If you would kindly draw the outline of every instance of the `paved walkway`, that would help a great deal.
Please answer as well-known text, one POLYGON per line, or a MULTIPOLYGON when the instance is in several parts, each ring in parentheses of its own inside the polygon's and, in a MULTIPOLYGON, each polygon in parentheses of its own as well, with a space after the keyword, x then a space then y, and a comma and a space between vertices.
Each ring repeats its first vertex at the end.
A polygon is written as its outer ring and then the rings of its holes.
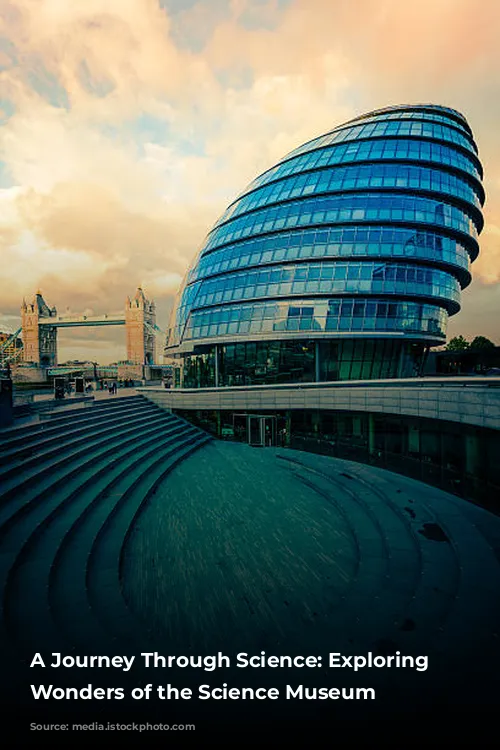
MULTIPOLYGON (((497 700, 489 685, 500 669, 499 648, 500 598, 500 518, 428 485, 363 464, 290 450, 262 449, 215 441, 179 466, 157 491, 138 522, 126 549, 124 565, 124 593, 131 607, 158 637, 159 650, 168 653, 223 653, 324 654, 331 652, 428 655, 430 667, 425 675, 414 670, 372 670, 365 676, 320 669, 306 683, 322 686, 371 685, 389 693, 395 708, 421 699, 493 702, 497 700)), ((259 670, 235 670, 219 675, 217 682, 251 685, 263 682, 259 670)), ((287 670, 276 670, 271 684, 288 683, 291 678, 287 670)), ((307 680, 293 673, 293 682, 307 680)))
MULTIPOLYGON (((119 388, 116 394, 110 394, 108 390, 94 390, 81 394, 72 393, 71 395, 66 395, 63 401, 58 401, 58 403, 70 403, 73 399, 83 396, 81 395, 92 396, 97 400, 100 400, 108 398, 114 398, 122 396, 127 396, 136 395, 135 388, 119 388)), ((52 391, 48 393, 35 394, 34 398, 34 402, 54 400, 53 392, 52 391)))

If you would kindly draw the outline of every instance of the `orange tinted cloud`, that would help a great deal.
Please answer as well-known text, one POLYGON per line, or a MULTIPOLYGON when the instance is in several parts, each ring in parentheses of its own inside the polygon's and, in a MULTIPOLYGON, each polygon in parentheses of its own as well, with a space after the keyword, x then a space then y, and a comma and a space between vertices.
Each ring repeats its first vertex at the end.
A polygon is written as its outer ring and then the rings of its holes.
MULTIPOLYGON (((433 101, 463 110, 473 128, 484 164, 487 199, 481 254, 472 271, 483 284, 496 285, 500 280, 500 163, 498 148, 500 46, 497 41, 500 7, 496 0, 419 0, 293 0, 286 4, 243 1, 229 3, 215 16, 214 3, 201 0, 190 9, 171 15, 155 0, 4 0, 0 13, 0 32, 7 41, 0 49, 0 87, 4 120, 0 128, 0 156, 6 168, 0 186, 0 273, 6 313, 15 314, 21 298, 43 282, 47 295, 61 306, 78 301, 81 306, 107 304, 118 309, 135 284, 147 283, 166 312, 178 281, 213 222, 246 183, 296 145, 361 112, 398 102, 433 101)), ((467 299, 487 288, 479 284, 464 292, 460 325, 474 327, 474 315, 467 317, 467 299)), ((476 331, 494 336, 494 311, 490 309, 491 330, 476 331)), ((493 295, 483 304, 492 306, 493 295)))

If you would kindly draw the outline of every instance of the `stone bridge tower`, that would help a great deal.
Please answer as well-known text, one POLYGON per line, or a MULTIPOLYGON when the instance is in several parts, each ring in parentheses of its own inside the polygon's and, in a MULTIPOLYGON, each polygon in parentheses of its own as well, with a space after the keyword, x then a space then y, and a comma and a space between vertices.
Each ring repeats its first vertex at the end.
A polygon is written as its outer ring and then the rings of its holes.
POLYGON ((23 352, 23 362, 30 362, 42 366, 53 366, 57 364, 57 327, 48 325, 39 326, 39 320, 58 316, 55 307, 49 308, 39 290, 30 303, 24 299, 21 307, 23 352))
POLYGON ((127 350, 127 359, 130 363, 142 365, 154 364, 155 354, 155 335, 154 331, 156 324, 156 310, 154 301, 147 299, 141 287, 138 287, 133 299, 127 296, 125 307, 125 315, 127 350))

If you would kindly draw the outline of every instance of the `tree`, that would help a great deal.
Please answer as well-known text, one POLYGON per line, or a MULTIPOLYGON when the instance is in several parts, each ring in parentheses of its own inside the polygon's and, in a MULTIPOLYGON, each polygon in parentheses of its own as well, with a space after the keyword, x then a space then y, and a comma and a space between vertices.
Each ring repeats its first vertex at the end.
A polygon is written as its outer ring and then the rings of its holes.
POLYGON ((495 348, 495 344, 487 338, 483 336, 476 336, 470 344, 470 349, 490 349, 495 348))
POLYGON ((470 344, 462 335, 451 338, 446 347, 446 351, 463 351, 469 348, 470 344))

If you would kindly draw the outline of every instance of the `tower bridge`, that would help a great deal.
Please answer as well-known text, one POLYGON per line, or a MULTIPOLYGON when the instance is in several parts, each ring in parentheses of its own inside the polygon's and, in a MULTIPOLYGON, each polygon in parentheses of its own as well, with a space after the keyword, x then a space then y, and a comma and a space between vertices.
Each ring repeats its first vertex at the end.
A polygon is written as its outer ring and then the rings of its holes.
POLYGON ((70 327, 93 326, 126 325, 126 321, 125 314, 116 313, 114 314, 107 314, 92 316, 77 314, 58 315, 54 317, 39 320, 39 325, 59 328, 70 327))
POLYGON ((141 365, 155 365, 155 337, 162 332, 156 323, 156 311, 155 302, 147 298, 142 288, 138 287, 133 297, 127 296, 123 312, 107 313, 99 315, 87 315, 80 313, 58 313, 56 307, 49 307, 39 290, 29 303, 24 299, 21 307, 23 351, 23 361, 45 367, 57 366, 57 329, 62 328, 116 326, 125 326, 126 332, 127 360, 130 364, 141 365))

